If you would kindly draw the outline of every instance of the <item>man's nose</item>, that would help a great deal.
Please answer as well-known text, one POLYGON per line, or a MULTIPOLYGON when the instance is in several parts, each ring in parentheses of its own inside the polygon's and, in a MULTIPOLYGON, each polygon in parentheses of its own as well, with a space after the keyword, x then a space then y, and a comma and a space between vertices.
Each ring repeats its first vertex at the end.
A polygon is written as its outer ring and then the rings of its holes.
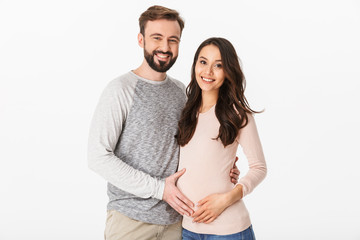
POLYGON ((170 51, 170 47, 168 41, 165 40, 161 42, 160 49, 159 50, 163 51, 161 52, 166 52, 170 51))

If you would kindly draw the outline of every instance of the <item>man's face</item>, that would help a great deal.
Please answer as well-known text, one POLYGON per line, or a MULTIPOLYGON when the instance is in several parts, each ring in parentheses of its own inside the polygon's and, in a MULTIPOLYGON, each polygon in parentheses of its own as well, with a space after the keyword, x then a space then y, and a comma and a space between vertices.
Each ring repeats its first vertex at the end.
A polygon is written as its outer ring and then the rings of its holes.
POLYGON ((149 65, 152 69, 158 72, 166 72, 175 62, 177 58, 178 54, 180 40, 180 36, 181 32, 180 27, 177 21, 174 21, 163 19, 160 20, 150 21, 149 20, 145 26, 145 36, 139 33, 139 43, 144 49, 144 57, 149 65))

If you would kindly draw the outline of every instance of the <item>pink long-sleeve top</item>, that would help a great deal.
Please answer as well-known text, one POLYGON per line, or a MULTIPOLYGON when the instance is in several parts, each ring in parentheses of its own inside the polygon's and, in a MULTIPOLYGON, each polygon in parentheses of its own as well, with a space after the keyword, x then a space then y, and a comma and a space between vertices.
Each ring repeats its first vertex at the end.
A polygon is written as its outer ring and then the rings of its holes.
MULTIPOLYGON (((215 114, 215 105, 211 109, 204 113, 199 113, 197 126, 194 135, 187 145, 180 148, 180 156, 179 169, 187 168, 185 174, 179 178, 177 185, 182 192, 192 201, 196 203, 200 200, 211 194, 218 193, 224 193, 232 190, 235 185, 230 182, 229 173, 234 163, 239 143, 248 161, 249 169, 245 176, 241 177, 238 183, 242 185, 243 189, 243 197, 250 193, 265 177, 267 170, 262 148, 253 116, 248 114, 249 121, 247 125, 241 129, 234 143, 225 147, 220 140, 214 140, 218 135, 220 124, 215 114)), ((207 224, 203 223, 192 223, 193 218, 184 216, 182 224, 184 228, 190 231, 198 233, 225 235, 240 232, 248 228, 251 224, 249 214, 242 199, 229 207, 211 223, 207 224)))

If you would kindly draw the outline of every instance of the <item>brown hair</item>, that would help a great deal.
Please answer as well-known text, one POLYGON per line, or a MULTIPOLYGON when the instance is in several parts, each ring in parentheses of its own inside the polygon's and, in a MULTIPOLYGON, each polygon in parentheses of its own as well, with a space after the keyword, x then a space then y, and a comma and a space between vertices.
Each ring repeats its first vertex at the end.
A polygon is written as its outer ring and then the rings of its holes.
POLYGON ((208 45, 213 45, 219 48, 221 56, 223 68, 225 75, 225 80, 219 90, 219 96, 215 108, 215 114, 220 123, 219 133, 215 140, 220 139, 225 147, 234 142, 238 134, 239 130, 247 125, 248 121, 247 113, 260 113, 251 109, 244 95, 245 85, 245 78, 241 68, 237 54, 232 44, 227 40, 223 38, 209 38, 202 43, 197 50, 194 57, 191 73, 191 81, 187 87, 186 92, 188 99, 186 104, 182 112, 178 127, 179 131, 177 136, 177 140, 180 146, 186 145, 191 139, 195 131, 197 123, 198 112, 201 105, 202 97, 202 93, 201 89, 197 83, 195 73, 195 68, 201 49, 208 45))
POLYGON ((140 32, 143 36, 145 33, 145 26, 148 21, 152 21, 160 19, 175 20, 179 23, 181 32, 183 32, 182 31, 184 27, 184 20, 180 17, 178 12, 175 10, 167 8, 162 6, 156 5, 149 7, 146 11, 142 13, 139 19, 139 22, 140 32))

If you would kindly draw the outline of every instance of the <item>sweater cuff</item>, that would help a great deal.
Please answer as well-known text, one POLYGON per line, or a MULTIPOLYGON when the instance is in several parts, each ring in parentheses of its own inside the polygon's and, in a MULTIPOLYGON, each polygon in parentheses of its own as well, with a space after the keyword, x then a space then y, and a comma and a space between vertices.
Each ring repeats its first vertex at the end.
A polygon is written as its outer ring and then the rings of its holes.
POLYGON ((154 198, 161 200, 163 199, 163 195, 165 186, 165 181, 163 178, 162 180, 158 180, 158 184, 156 194, 155 192, 154 198))

